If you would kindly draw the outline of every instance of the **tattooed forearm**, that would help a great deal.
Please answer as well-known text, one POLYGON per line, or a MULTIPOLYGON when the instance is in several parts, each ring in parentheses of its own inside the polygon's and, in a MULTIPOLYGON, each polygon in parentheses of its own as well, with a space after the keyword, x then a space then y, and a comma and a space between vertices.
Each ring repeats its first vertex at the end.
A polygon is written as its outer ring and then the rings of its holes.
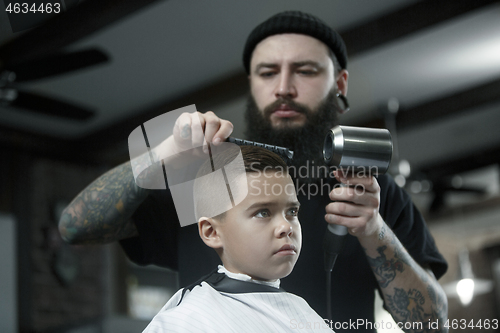
POLYGON ((425 313, 423 306, 426 300, 422 293, 416 289, 409 289, 407 293, 401 288, 395 288, 395 294, 387 296, 387 303, 388 307, 397 320, 401 322, 405 322, 416 323, 413 325, 408 325, 411 329, 412 332, 428 332, 427 328, 425 324, 429 322, 429 320, 432 316, 431 314, 425 313))
MULTIPOLYGON (((63 212, 59 225, 59 229, 63 238, 70 243, 105 243, 133 236, 137 233, 134 225, 129 218, 147 195, 147 191, 136 186, 133 175, 130 162, 127 162, 109 171, 97 179, 81 192, 63 212)), ((141 158, 150 158, 145 156, 141 158)))
POLYGON ((430 321, 433 322, 440 322, 441 327, 448 317, 448 304, 446 296, 441 288, 436 290, 431 281, 427 287, 427 291, 429 295, 429 298, 435 310, 435 311, 431 312, 431 316, 430 321))
POLYGON ((407 293, 401 288, 395 288, 395 292, 393 296, 389 295, 388 298, 388 307, 398 316, 400 320, 407 321, 418 322, 422 322, 428 315, 425 314, 422 306, 426 301, 423 295, 419 290, 415 289, 409 289, 407 293))
POLYGON ((386 303, 390 312, 397 321, 409 323, 412 325, 407 325, 405 331, 410 332, 443 332, 447 330, 443 327, 446 319, 447 305, 443 300, 437 300, 435 290, 429 286, 427 290, 428 294, 427 299, 420 290, 411 288, 406 291, 401 288, 395 288, 394 295, 388 295, 386 303), (425 311, 425 307, 430 303, 433 305, 433 308, 437 307, 440 311, 425 311))
POLYGON ((387 246, 382 246, 377 249, 377 252, 381 255, 375 258, 367 257, 368 261, 372 269, 375 274, 378 281, 379 285, 383 288, 387 287, 394 279, 397 271, 403 272, 404 268, 403 262, 395 258, 387 259, 387 258, 384 252, 387 248, 387 246))
POLYGON ((404 329, 408 332, 445 332, 446 330, 443 326, 447 318, 447 300, 444 292, 434 277, 431 271, 427 272, 411 257, 394 233, 385 225, 373 241, 363 241, 362 245, 366 253, 367 259, 380 287, 387 308, 396 321, 408 323, 409 329, 404 329), (432 327, 428 323, 434 323, 432 327))

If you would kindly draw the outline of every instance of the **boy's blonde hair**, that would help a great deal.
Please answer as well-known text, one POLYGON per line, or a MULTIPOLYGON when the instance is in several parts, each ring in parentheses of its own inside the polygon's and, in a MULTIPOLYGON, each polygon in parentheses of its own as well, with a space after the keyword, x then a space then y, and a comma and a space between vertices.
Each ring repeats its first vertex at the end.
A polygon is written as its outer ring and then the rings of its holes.
MULTIPOLYGON (((213 178, 207 177, 203 177, 218 168, 229 164, 235 160, 241 149, 241 154, 243 158, 244 169, 246 173, 256 173, 268 171, 277 171, 282 172, 285 176, 288 172, 288 167, 284 160, 278 155, 264 148, 253 146, 240 146, 232 145, 230 149, 226 149, 221 153, 217 153, 213 155, 211 160, 204 163, 200 168, 197 174, 194 184, 194 196, 195 214, 197 221, 202 217, 224 219, 225 212, 215 216, 207 216, 206 212, 213 211, 213 205, 220 204, 220 197, 227 196, 227 192, 217 193, 221 191, 230 191, 229 184, 226 183, 227 187, 215 186, 213 178)), ((238 188, 237 182, 230 184, 233 191, 238 188)))

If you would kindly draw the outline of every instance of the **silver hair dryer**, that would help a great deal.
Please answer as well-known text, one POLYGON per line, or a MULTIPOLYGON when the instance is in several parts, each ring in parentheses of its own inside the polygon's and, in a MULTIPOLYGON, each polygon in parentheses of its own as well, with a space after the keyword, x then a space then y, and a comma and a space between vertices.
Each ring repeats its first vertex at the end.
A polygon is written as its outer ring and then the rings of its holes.
POLYGON ((385 129, 378 129, 357 127, 345 126, 336 126, 330 130, 325 139, 323 149, 323 153, 324 161, 330 166, 335 166, 344 171, 358 173, 362 172, 373 175, 384 174, 388 169, 391 161, 393 148, 390 132, 385 129))
MULTIPOLYGON (((326 137, 324 142, 323 153, 324 160, 329 167, 336 167, 345 174, 363 175, 367 176, 384 174, 388 169, 391 161, 393 148, 390 132, 385 129, 379 129, 345 126, 336 126, 330 130, 326 137)), ((347 228, 343 226, 328 224, 328 232, 326 232, 323 244, 323 248, 325 252, 325 269, 327 272, 332 271, 336 259, 342 248, 345 238, 344 236, 348 233, 347 228)))

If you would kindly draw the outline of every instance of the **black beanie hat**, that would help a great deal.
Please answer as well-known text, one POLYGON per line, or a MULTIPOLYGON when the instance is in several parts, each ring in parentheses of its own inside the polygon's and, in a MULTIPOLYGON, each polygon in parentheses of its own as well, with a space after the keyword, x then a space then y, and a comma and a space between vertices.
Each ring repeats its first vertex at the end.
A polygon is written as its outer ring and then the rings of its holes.
POLYGON ((250 73, 250 62, 253 51, 259 42, 268 37, 273 35, 287 33, 297 33, 311 36, 321 41, 331 49, 337 58, 341 67, 344 69, 347 67, 347 54, 346 47, 343 40, 339 34, 318 18, 312 15, 298 11, 287 11, 274 15, 256 27, 250 34, 246 42, 243 55, 243 61, 246 72, 250 73))

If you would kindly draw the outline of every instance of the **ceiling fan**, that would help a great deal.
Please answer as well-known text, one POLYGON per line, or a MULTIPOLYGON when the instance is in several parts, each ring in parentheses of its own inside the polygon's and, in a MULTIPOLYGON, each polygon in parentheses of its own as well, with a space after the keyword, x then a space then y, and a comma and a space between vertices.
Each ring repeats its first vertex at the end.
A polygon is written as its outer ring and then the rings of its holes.
POLYGON ((70 52, 62 50, 67 46, 124 17, 158 0, 86 0, 62 14, 52 18, 42 25, 30 30, 0 46, 0 106, 7 107, 75 120, 87 120, 95 114, 93 110, 51 97, 24 90, 18 87, 17 83, 33 81, 67 73, 107 62, 109 58, 103 51, 93 48, 70 52))
POLYGON ((109 57, 103 52, 97 49, 86 49, 86 50, 64 53, 61 52, 16 64, 12 65, 4 65, 0 70, 0 102, 2 106, 16 108, 20 110, 26 110, 46 115, 66 118, 76 120, 86 120, 90 118, 94 115, 94 111, 74 104, 51 97, 24 90, 16 87, 16 83, 21 82, 27 82, 47 78, 93 66, 109 61, 109 57))

